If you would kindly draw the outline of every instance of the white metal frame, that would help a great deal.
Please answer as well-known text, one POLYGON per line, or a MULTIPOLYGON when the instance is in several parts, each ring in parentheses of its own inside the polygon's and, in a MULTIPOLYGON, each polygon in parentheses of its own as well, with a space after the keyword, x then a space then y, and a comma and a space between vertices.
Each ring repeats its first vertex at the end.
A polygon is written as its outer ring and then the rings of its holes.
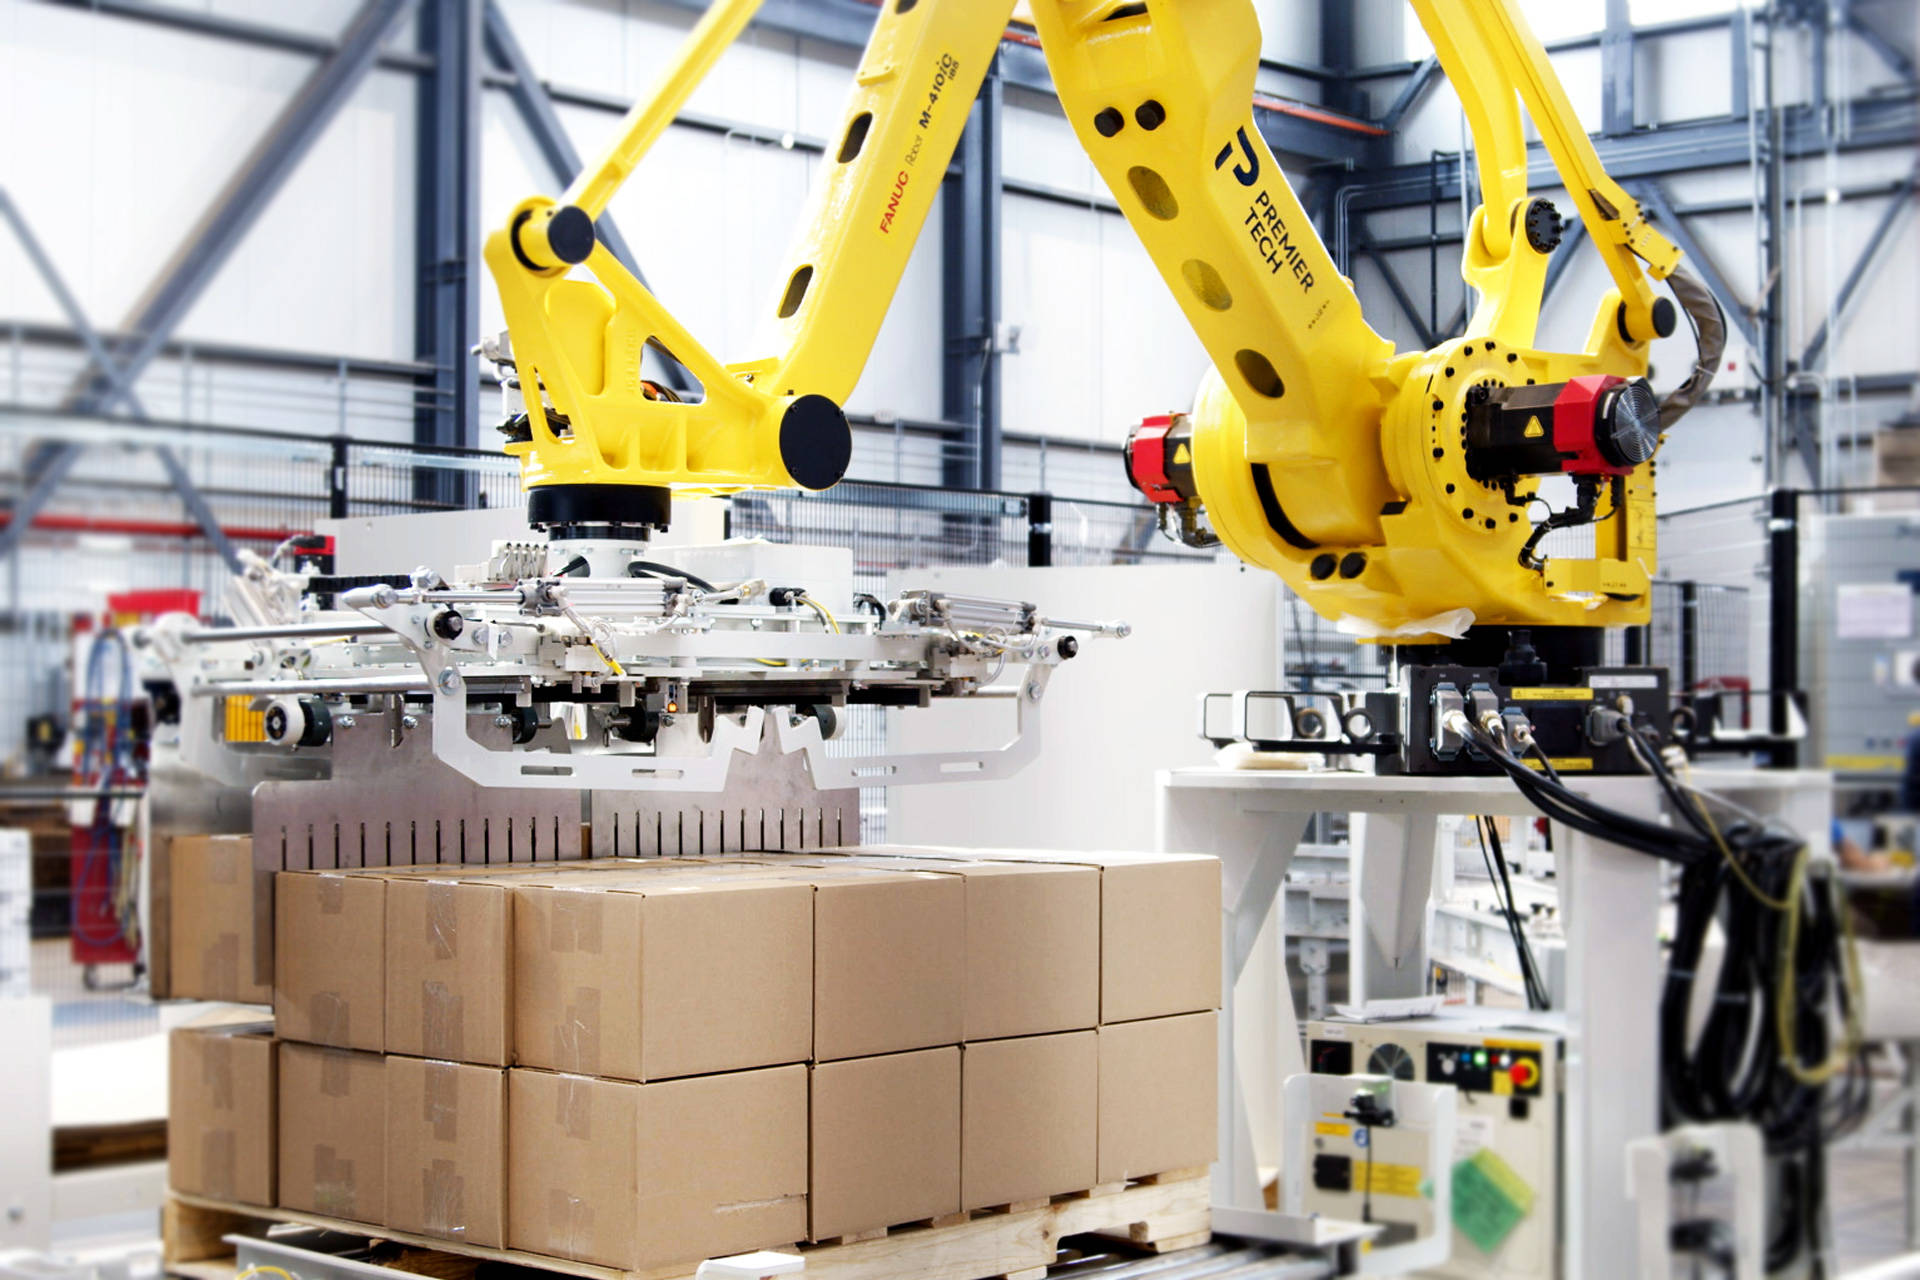
MULTIPOLYGON (((1222 1231, 1266 1239, 1292 1239, 1297 1223, 1266 1209, 1248 1108, 1248 1090, 1280 1091, 1287 1076, 1305 1071, 1288 983, 1278 981, 1271 1021, 1253 1029, 1279 1041, 1271 1076, 1251 1081, 1240 1078, 1234 993, 1312 813, 1352 812, 1351 987, 1354 1001, 1425 992, 1437 821, 1442 814, 1536 815, 1534 809, 1506 778, 1420 777, 1208 768, 1159 774, 1159 848, 1217 854, 1223 862, 1223 989, 1219 1093, 1221 1157, 1214 1170, 1215 1225, 1222 1231)), ((1657 1133, 1657 1008, 1662 974, 1657 928, 1661 899, 1661 865, 1643 854, 1560 829, 1556 837, 1562 910, 1566 922, 1568 1019, 1565 1269, 1568 1280, 1602 1280, 1617 1274, 1619 1242, 1633 1237, 1635 1210, 1627 1198, 1627 1143, 1657 1133)), ((1831 778, 1824 771, 1698 770, 1698 782, 1805 832, 1824 832, 1831 809, 1831 778)), ((1657 819, 1665 799, 1649 778, 1584 778, 1570 784, 1615 809, 1657 819)))

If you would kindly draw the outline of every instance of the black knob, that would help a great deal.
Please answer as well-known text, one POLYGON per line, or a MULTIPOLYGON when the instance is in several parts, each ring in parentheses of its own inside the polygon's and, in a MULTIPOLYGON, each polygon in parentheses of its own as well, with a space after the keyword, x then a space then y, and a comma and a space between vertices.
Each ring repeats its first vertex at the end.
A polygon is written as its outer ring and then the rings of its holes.
POLYGON ((444 641, 450 642, 456 639, 463 633, 465 622, 463 615, 452 609, 446 609, 436 614, 430 624, 430 629, 435 636, 444 641))
POLYGON ((584 262, 590 255, 596 243, 596 234, 592 220, 581 208, 568 205, 556 209, 550 219, 546 230, 548 245, 561 261, 570 264, 584 262))
POLYGON ((1079 651, 1079 642, 1077 638, 1071 635, 1061 636, 1057 642, 1056 649, 1059 657, 1064 660, 1069 660, 1075 657, 1079 651))

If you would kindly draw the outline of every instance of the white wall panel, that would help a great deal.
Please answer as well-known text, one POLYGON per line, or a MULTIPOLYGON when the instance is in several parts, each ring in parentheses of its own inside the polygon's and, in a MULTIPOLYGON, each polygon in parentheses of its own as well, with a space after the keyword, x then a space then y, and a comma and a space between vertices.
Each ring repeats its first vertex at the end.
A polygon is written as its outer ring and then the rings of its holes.
POLYGON ((1147 255, 1119 216, 1029 199, 1009 198, 1003 209, 1005 243, 1003 312, 1007 323, 1021 326, 1021 354, 1003 360, 1004 421, 1010 431, 1119 444, 1139 417, 1189 405, 1206 357, 1147 255))
MULTIPOLYGON (((245 155, 314 66, 311 59, 48 6, 13 4, 0 13, 0 96, 6 119, 0 131, 0 175, 95 323, 112 327, 128 317, 245 155)), ((412 81, 376 70, 364 83, 182 322, 182 336, 390 358, 410 354, 412 244, 396 211, 411 185, 412 81)), ((59 320, 59 313, 8 237, 0 272, 0 294, 19 301, 4 309, 23 318, 59 320)))

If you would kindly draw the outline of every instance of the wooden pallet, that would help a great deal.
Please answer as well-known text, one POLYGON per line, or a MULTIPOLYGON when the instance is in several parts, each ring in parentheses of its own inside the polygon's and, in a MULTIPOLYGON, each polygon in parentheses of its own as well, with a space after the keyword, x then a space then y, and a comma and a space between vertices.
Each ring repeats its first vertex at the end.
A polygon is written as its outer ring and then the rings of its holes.
MULTIPOLYGON (((1056 1260, 1062 1237, 1086 1234, 1112 1235, 1155 1253, 1200 1245, 1210 1238, 1210 1185, 1206 1170, 1192 1168, 1042 1200, 1025 1202, 798 1247, 811 1280, 892 1280, 909 1275, 921 1280, 1040 1280, 1056 1260)), ((697 1263, 636 1272, 513 1250, 479 1247, 284 1209, 262 1210, 173 1192, 163 1211, 164 1264, 168 1273, 208 1280, 231 1274, 231 1248, 222 1237, 276 1222, 321 1227, 388 1242, 392 1268, 443 1280, 468 1275, 480 1261, 505 1262, 591 1280, 693 1280, 697 1263)))

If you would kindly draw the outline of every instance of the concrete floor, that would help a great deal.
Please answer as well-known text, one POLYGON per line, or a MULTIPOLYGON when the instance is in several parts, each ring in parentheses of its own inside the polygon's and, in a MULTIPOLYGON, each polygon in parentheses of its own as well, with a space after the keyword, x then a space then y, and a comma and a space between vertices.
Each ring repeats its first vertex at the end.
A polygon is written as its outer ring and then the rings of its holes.
POLYGON ((1920 1278, 1920 1253, 1908 1250, 1904 1154, 1895 1150, 1842 1148, 1832 1152, 1829 1163, 1831 1218, 1840 1268, 1843 1273, 1904 1256, 1911 1265, 1907 1273, 1920 1278))

